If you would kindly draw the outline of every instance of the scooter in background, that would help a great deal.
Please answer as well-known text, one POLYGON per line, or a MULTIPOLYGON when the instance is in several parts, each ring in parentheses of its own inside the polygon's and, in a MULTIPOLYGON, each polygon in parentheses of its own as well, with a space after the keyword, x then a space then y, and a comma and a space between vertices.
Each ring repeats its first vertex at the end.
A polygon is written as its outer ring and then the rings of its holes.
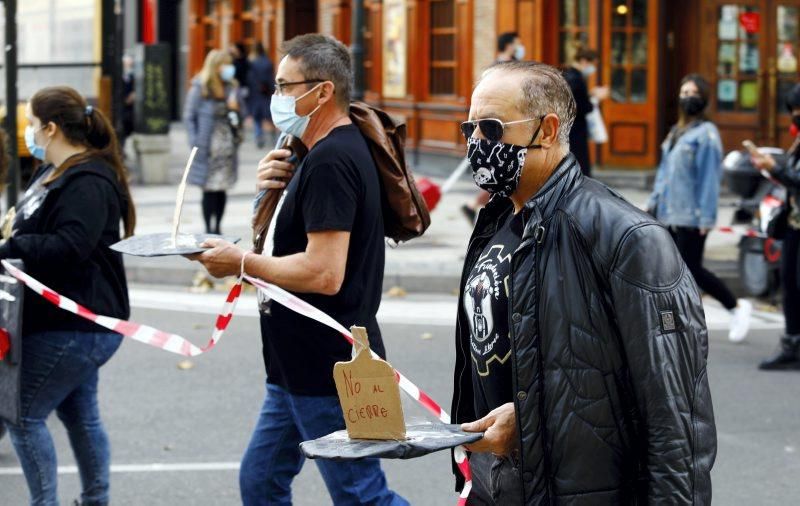
MULTIPOLYGON (((781 241, 768 237, 767 232, 770 222, 776 218, 787 197, 787 189, 758 170, 751 162, 750 154, 745 150, 729 152, 722 162, 723 172, 730 190, 741 198, 734 215, 733 225, 744 225, 746 228, 738 244, 738 270, 742 285, 749 295, 755 297, 773 298, 780 292, 780 273, 781 241)), ((783 163, 787 157, 785 151, 779 148, 762 147, 758 150, 772 155, 778 163, 783 163)))

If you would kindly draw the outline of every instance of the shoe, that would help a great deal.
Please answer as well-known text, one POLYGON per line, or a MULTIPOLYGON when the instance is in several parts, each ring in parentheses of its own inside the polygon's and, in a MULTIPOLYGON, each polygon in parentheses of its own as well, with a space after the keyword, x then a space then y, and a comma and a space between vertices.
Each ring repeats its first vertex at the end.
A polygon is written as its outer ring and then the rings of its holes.
POLYGON ((729 340, 732 342, 741 342, 746 338, 750 325, 752 310, 752 303, 745 299, 739 299, 736 307, 732 311, 732 318, 730 322, 729 340))
POLYGON ((759 365, 759 369, 764 370, 783 370, 800 369, 800 335, 786 335, 781 338, 780 347, 777 353, 771 357, 765 360, 759 365))
POLYGON ((467 204, 461 205, 461 211, 470 223, 472 225, 474 225, 476 220, 477 212, 467 204))

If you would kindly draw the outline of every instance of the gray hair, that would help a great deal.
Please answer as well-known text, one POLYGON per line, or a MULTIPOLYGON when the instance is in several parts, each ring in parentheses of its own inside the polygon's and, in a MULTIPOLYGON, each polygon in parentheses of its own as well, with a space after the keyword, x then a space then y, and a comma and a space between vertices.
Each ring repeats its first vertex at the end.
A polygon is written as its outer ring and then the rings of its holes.
POLYGON ((350 98, 353 76, 350 54, 346 46, 339 41, 332 37, 320 34, 303 34, 295 37, 283 43, 281 50, 284 55, 298 60, 301 72, 305 80, 311 80, 318 79, 333 82, 335 89, 335 99, 337 104, 345 110, 349 109, 350 98))
POLYGON ((558 135, 558 142, 565 146, 569 147, 569 134, 576 117, 576 104, 571 90, 560 71, 553 67, 542 63, 527 61, 507 61, 496 63, 487 68, 482 74, 481 79, 494 72, 518 72, 526 75, 522 85, 521 101, 518 105, 518 109, 524 114, 531 118, 538 118, 551 113, 555 114, 560 120, 558 135))

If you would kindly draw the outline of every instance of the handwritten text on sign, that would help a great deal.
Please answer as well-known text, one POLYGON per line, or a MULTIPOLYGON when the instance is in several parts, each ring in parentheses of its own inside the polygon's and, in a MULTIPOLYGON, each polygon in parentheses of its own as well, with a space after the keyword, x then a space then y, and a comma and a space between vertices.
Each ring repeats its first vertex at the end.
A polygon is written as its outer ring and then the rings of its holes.
POLYGON ((372 357, 368 346, 368 342, 365 337, 362 342, 367 343, 359 352, 355 359, 348 362, 338 362, 334 368, 334 377, 349 437, 353 439, 366 439, 389 440, 405 439, 405 424, 399 390, 393 368, 385 361, 372 357))

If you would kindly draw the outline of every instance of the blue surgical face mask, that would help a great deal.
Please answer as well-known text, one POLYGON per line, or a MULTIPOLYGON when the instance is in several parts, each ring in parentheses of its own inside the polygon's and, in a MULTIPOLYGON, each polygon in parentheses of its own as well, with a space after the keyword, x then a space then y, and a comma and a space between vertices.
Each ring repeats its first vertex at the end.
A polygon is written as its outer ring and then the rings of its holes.
POLYGON ((520 44, 515 47, 514 56, 514 58, 519 61, 523 60, 525 58, 526 52, 525 46, 521 44, 520 44))
POLYGON ((591 64, 588 64, 582 71, 583 77, 587 78, 591 76, 596 73, 597 69, 595 65, 591 64))
POLYGON ((230 64, 222 65, 219 72, 220 74, 220 78, 224 81, 228 82, 233 80, 235 76, 235 69, 234 65, 230 64))
POLYGON ((28 125, 25 130, 24 136, 27 147, 32 156, 44 162, 46 151, 46 146, 41 146, 36 143, 35 138, 35 133, 43 127, 36 129, 31 125, 28 125))
POLYGON ((313 91, 316 86, 300 97, 295 97, 288 95, 273 95, 270 104, 270 110, 273 122, 280 131, 298 138, 301 138, 307 127, 310 121, 310 117, 319 109, 319 106, 306 116, 299 116, 296 112, 296 102, 313 91))

